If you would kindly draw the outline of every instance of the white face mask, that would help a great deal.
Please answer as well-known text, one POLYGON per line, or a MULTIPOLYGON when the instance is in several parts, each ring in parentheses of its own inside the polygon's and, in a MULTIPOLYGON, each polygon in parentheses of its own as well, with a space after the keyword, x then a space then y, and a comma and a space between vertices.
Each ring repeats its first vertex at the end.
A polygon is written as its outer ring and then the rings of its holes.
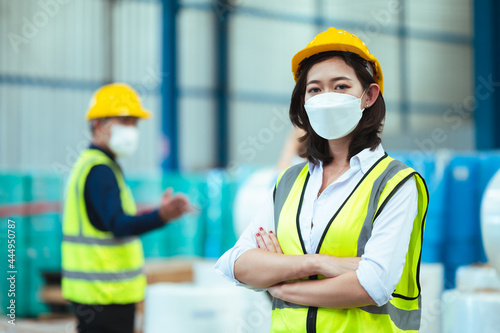
POLYGON ((126 157, 132 155, 136 151, 138 144, 139 134, 137 126, 128 126, 116 124, 111 127, 111 136, 109 142, 109 147, 113 152, 115 154, 120 157, 126 157))
POLYGON ((309 118, 310 123, 315 132, 320 136, 328 140, 341 138, 351 133, 356 127, 362 117, 364 109, 361 109, 361 102, 364 92, 359 99, 347 93, 338 93, 332 92, 330 93, 324 93, 313 96, 306 101, 304 107, 309 118))

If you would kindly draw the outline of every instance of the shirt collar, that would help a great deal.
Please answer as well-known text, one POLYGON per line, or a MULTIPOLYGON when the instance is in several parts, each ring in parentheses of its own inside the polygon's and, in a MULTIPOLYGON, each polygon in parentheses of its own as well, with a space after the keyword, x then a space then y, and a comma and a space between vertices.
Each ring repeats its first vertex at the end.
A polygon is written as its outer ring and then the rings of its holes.
POLYGON ((98 146, 91 143, 89 146, 89 149, 93 149, 98 150, 102 152, 112 160, 116 162, 115 158, 110 152, 105 150, 98 146))
MULTIPOLYGON (((350 160, 350 167, 354 169, 357 167, 360 168, 364 175, 383 155, 384 157, 385 151, 380 143, 372 152, 370 148, 366 148, 354 156, 350 160)), ((308 161, 309 169, 312 173, 313 168, 319 168, 319 170, 322 170, 322 163, 320 160, 318 165, 314 164, 315 163, 308 161)))
POLYGON ((385 151, 380 143, 372 152, 370 148, 366 148, 351 158, 350 163, 351 167, 355 163, 359 163, 359 164, 364 175, 383 155, 384 157, 385 151))

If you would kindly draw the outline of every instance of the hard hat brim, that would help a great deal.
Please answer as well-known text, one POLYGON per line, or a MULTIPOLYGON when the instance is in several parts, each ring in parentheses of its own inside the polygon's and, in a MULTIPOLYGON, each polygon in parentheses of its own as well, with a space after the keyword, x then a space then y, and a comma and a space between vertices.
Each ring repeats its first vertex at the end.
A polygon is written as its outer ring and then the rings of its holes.
POLYGON ((103 118, 118 117, 135 117, 143 119, 147 119, 151 118, 152 113, 148 110, 144 109, 135 110, 132 112, 119 112, 102 114, 102 112, 96 112, 95 113, 93 109, 90 109, 87 114, 86 117, 87 121, 89 121, 93 119, 103 118))

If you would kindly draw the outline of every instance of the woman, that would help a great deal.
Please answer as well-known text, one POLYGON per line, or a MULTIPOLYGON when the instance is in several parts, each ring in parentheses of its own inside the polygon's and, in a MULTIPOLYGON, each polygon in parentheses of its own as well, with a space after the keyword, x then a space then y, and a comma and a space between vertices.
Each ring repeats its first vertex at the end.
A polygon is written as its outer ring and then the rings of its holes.
POLYGON ((420 324, 420 287, 418 278, 423 230, 428 198, 424 180, 414 170, 387 156, 381 145, 380 135, 385 117, 385 104, 382 96, 383 80, 380 64, 359 38, 347 32, 331 28, 319 35, 292 58, 292 69, 296 83, 291 99, 290 118, 293 124, 306 132, 302 139, 306 147, 304 156, 309 161, 293 166, 282 173, 264 208, 245 231, 236 244, 219 259, 215 269, 240 284, 267 289, 273 297, 272 332, 385 332, 418 331, 420 324))

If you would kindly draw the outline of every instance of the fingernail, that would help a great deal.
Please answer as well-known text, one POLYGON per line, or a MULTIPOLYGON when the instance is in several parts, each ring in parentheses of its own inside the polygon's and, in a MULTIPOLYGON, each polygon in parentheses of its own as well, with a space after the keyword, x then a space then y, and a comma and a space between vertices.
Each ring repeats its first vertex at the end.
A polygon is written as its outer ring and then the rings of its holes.
POLYGON ((256 236, 259 237, 260 237, 260 233, 256 233, 256 236))
POLYGON ((261 226, 260 229, 262 232, 264 230, 261 226))
POLYGON ((272 234, 274 232, 271 230, 268 232, 272 234))

